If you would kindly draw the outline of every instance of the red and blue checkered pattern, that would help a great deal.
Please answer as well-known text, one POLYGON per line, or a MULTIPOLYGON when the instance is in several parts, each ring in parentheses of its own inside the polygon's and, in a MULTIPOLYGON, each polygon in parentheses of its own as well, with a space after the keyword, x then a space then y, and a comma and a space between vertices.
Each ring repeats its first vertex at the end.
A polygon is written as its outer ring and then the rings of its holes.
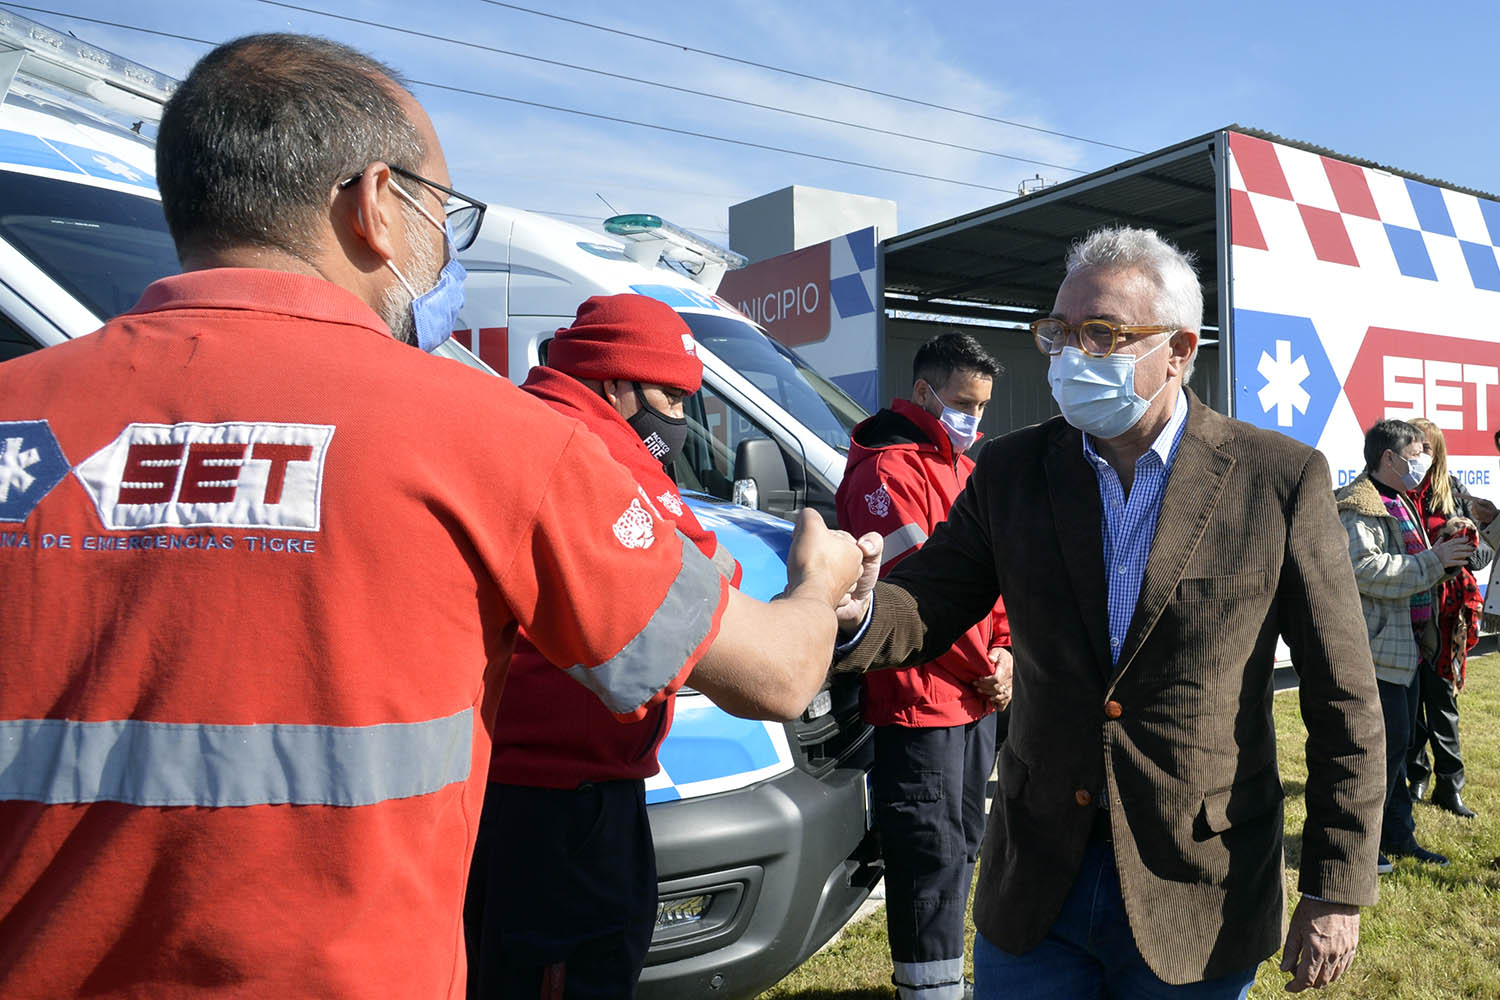
POLYGON ((1475 289, 1500 293, 1500 203, 1252 136, 1231 131, 1231 239, 1235 246, 1286 253, 1308 252, 1309 258, 1354 267, 1368 267, 1426 281, 1452 280, 1464 272, 1475 289))

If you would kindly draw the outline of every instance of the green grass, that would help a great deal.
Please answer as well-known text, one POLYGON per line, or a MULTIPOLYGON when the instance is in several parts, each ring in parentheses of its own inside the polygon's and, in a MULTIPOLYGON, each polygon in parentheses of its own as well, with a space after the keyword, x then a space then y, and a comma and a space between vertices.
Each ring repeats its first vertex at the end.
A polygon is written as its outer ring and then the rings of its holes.
MULTIPOLYGON (((1468 685, 1459 698, 1462 742, 1468 780, 1463 797, 1480 815, 1465 821, 1427 804, 1415 806, 1418 839, 1425 845, 1449 856, 1453 864, 1442 870, 1398 859, 1394 873, 1380 878, 1380 902, 1362 914, 1360 947, 1352 968, 1338 984, 1316 993, 1327 1000, 1496 1000, 1500 995, 1500 807, 1500 653, 1470 662, 1468 685)), ((847 928, 845 935, 762 996, 779 1000, 893 998, 883 910, 847 928)), ((1305 814, 1302 790, 1306 775, 1303 746, 1305 737, 1294 694, 1279 695, 1275 711, 1282 773, 1288 796, 1286 804, 1288 913, 1296 902, 1296 851, 1305 814)), ((1280 996, 1290 976, 1279 971, 1280 954, 1263 963, 1249 997, 1259 1000, 1280 996)))

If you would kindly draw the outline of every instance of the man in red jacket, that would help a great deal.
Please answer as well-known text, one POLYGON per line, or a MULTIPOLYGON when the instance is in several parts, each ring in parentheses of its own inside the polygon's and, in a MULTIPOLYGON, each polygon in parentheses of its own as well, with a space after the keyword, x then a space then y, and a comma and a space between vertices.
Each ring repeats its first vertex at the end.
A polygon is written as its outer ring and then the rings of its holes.
POLYGON ((700 551, 655 514, 595 436, 504 381, 420 351, 447 337, 463 297, 457 254, 477 230, 485 205, 456 195, 432 121, 386 67, 330 40, 275 34, 243 37, 204 56, 166 105, 156 146, 161 205, 185 271, 152 283, 135 307, 97 332, 0 364, 0 454, 19 455, 31 472, 0 477, 0 992, 8 1000, 84 996, 203 1000, 233 997, 462 998, 466 973, 460 909, 489 765, 492 723, 518 628, 622 718, 645 716, 682 679, 737 711, 795 718, 820 689, 833 651, 837 608, 860 567, 855 547, 806 514, 789 550, 789 594, 767 605, 735 592, 700 551))
MULTIPOLYGON (((1003 608, 998 602, 991 617, 970 628, 943 657, 921 666, 872 672, 864 680, 864 719, 875 726, 874 813, 886 865, 887 922, 896 986, 901 997, 946 1000, 963 997, 964 916, 972 874, 984 828, 986 784, 995 760, 997 712, 1010 702, 1009 632, 1003 608)), ((961 492, 975 463, 963 453, 979 438, 978 424, 1001 366, 968 334, 952 332, 931 339, 916 353, 912 400, 899 399, 855 428, 845 475, 837 494, 839 524, 851 532, 877 531, 885 538, 882 576, 922 544, 961 492)))
MULTIPOLYGON (((651 939, 656 913, 656 866, 645 801, 645 779, 659 772, 656 753, 670 726, 680 676, 642 718, 625 724, 545 657, 522 633, 517 642, 496 726, 493 757, 465 908, 471 998, 534 998, 538 996, 632 996, 651 939)), ((738 565, 684 503, 664 467, 681 450, 687 431, 682 400, 701 386, 702 369, 689 328, 673 309, 645 295, 624 294, 592 297, 580 306, 573 326, 557 331, 544 365, 534 368, 521 388, 592 432, 638 484, 643 502, 700 549, 732 584, 738 583, 738 565)))

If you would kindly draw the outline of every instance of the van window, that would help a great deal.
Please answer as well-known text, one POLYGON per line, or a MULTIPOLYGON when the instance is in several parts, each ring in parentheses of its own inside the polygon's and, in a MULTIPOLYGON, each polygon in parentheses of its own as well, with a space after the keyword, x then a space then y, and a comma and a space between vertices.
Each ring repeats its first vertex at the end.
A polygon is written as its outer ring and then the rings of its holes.
POLYGON ((806 365, 786 351, 745 321, 728 316, 683 312, 682 316, 697 339, 820 438, 843 453, 848 452, 851 429, 866 415, 860 406, 831 383, 826 383, 828 392, 842 398, 838 406, 831 405, 809 375, 806 365))
POLYGON ((159 202, 151 198, 74 182, 14 172, 0 172, 0 236, 103 321, 132 308, 149 283, 181 269, 159 202))
POLYGON ((731 500, 734 475, 734 458, 739 441, 753 437, 772 437, 765 429, 716 392, 706 381, 697 392, 685 398, 684 403, 689 432, 683 453, 673 461, 672 473, 680 486, 710 495, 722 500, 731 500))
POLYGON ((0 313, 0 362, 29 353, 40 346, 23 330, 6 315, 0 313))

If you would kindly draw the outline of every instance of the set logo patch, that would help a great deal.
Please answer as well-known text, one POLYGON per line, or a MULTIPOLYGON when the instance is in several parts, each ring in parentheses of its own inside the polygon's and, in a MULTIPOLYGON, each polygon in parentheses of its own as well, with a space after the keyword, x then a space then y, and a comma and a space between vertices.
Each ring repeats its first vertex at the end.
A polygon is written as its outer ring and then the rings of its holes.
POLYGON ((651 514, 643 507, 638 499, 633 499, 630 505, 613 525, 613 532, 618 541, 627 548, 648 549, 654 542, 654 532, 651 514))
POLYGON ((94 502, 104 527, 113 530, 204 526, 269 528, 306 531, 319 531, 324 466, 334 426, 305 424, 229 422, 225 423, 130 424, 111 443, 82 462, 74 472, 94 502))
POLYGON ((683 505, 681 499, 675 494, 669 491, 660 495, 657 499, 674 517, 681 518, 683 514, 683 505))
POLYGON ((865 495, 868 510, 873 516, 884 517, 888 515, 891 509, 890 498, 885 486, 882 482, 875 492, 865 495))
POLYGON ((0 422, 0 521, 23 522, 41 501, 68 473, 70 466, 46 420, 0 422))

